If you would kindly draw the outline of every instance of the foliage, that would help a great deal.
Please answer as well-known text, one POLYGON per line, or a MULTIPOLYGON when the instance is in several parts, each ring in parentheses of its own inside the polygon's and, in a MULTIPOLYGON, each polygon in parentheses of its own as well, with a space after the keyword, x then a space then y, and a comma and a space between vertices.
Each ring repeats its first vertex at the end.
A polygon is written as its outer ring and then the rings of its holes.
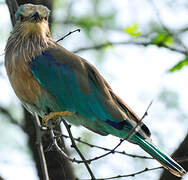
POLYGON ((127 26, 124 31, 126 31, 124 32, 134 37, 138 37, 139 36, 142 34, 139 30, 138 28, 138 24, 134 24, 130 26, 127 26))
POLYGON ((173 37, 169 35, 170 34, 166 32, 163 32, 159 33, 156 35, 155 36, 152 40, 152 43, 157 45, 158 46, 162 45, 160 44, 172 45, 173 43, 173 37))
POLYGON ((185 57, 184 59, 180 61, 175 65, 171 68, 170 68, 169 72, 173 72, 181 70, 184 66, 188 66, 188 57, 185 57))

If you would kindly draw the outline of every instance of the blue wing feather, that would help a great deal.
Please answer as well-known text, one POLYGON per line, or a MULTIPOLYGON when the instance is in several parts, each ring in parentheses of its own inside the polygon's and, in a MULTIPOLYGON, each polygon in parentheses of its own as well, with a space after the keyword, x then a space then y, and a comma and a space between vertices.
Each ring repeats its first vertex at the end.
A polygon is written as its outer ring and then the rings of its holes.
POLYGON ((95 115, 100 117, 100 119, 105 120, 111 117, 106 117, 106 115, 104 111, 104 104, 100 101, 99 97, 99 93, 96 88, 94 84, 91 82, 90 83, 92 91, 89 92, 91 93, 85 94, 83 93, 78 84, 76 76, 74 71, 71 67, 66 64, 61 63, 56 60, 48 51, 44 51, 41 55, 37 56, 30 64, 30 68, 34 76, 43 87, 48 90, 51 94, 55 96, 62 110, 68 110, 72 112, 76 112, 78 111, 85 116, 87 116, 91 114, 95 114, 95 115))

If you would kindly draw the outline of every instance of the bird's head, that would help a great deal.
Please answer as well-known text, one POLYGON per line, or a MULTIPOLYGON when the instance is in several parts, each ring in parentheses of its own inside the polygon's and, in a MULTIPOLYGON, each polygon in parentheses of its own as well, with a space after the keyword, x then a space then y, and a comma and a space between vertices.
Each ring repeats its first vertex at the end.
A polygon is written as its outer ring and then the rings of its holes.
POLYGON ((15 15, 16 16, 17 26, 21 26, 22 28, 23 33, 26 35, 34 34, 36 33, 45 35, 45 33, 49 33, 48 21, 49 13, 50 15, 50 10, 46 7, 42 5, 24 4, 19 7, 15 15))

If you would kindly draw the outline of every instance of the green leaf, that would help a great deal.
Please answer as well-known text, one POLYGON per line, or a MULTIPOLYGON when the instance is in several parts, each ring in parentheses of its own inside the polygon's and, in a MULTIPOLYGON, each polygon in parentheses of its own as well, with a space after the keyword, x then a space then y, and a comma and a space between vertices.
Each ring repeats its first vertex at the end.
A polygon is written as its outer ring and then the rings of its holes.
POLYGON ((104 46, 104 50, 110 49, 114 47, 113 46, 112 44, 107 44, 104 46))
POLYGON ((168 45, 172 45, 173 43, 173 37, 171 36, 166 32, 160 32, 162 33, 158 33, 152 40, 152 44, 153 43, 157 45, 164 44, 168 45))
POLYGON ((171 36, 169 36, 166 40, 165 44, 170 45, 172 45, 174 41, 173 37, 171 36))
POLYGON ((124 32, 132 36, 137 37, 141 35, 141 33, 138 29, 138 24, 134 24, 130 26, 129 26, 124 29, 124 32))
POLYGON ((184 66, 188 66, 188 57, 186 57, 186 58, 181 61, 180 61, 174 66, 169 70, 169 72, 173 72, 181 70, 184 66))

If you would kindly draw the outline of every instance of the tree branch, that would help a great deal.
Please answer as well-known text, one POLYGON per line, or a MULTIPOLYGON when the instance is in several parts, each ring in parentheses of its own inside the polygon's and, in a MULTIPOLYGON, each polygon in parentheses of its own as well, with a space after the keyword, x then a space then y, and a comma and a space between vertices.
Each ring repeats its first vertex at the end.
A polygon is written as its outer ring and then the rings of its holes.
POLYGON ((161 15, 159 9, 156 5, 154 1, 152 0, 148 0, 148 1, 152 6, 157 18, 159 23, 163 30, 167 32, 169 35, 173 37, 173 39, 177 41, 185 50, 186 51, 188 51, 187 47, 185 45, 182 41, 178 36, 178 33, 174 33, 170 28, 165 25, 161 17, 161 15))
POLYGON ((42 141, 41 138, 41 128, 40 121, 37 114, 35 112, 35 118, 34 122, 36 131, 36 143, 39 156, 40 160, 41 167, 42 171, 43 177, 44 180, 49 180, 48 171, 46 161, 44 154, 42 141))
POLYGON ((1 113, 7 116, 8 118, 11 122, 11 123, 21 127, 22 128, 23 128, 22 125, 18 123, 19 122, 15 120, 15 119, 8 110, 2 107, 0 107, 0 113, 1 113))
POLYGON ((53 145, 57 151, 62 157, 67 159, 68 160, 72 162, 75 162, 80 163, 74 158, 70 158, 59 146, 57 142, 56 137, 54 133, 54 130, 53 129, 51 120, 49 120, 49 125, 50 133, 52 141, 52 143, 48 148, 46 151, 50 151, 52 149, 53 145))
POLYGON ((56 41, 56 43, 62 40, 63 40, 70 35, 78 31, 78 32, 82 31, 79 29, 75 29, 77 30, 71 31, 65 35, 61 38, 56 41))
POLYGON ((95 177, 88 164, 88 161, 87 163, 85 158, 77 146, 74 140, 71 130, 70 131, 71 126, 68 124, 67 123, 63 118, 61 118, 63 123, 64 123, 64 124, 66 128, 68 133, 71 140, 72 145, 70 146, 73 147, 75 149, 84 163, 92 179, 93 180, 95 180, 95 177))
MULTIPOLYGON (((125 151, 119 151, 115 150, 100 146, 86 142, 80 139, 82 138, 80 137, 76 138, 74 138, 74 140, 86 145, 92 148, 94 147, 95 148, 100 149, 106 151, 113 151, 113 153, 116 153, 128 156, 135 158, 148 159, 154 159, 151 157, 145 156, 141 156, 139 155, 126 153, 125 151)), ((60 135, 58 136, 61 136, 65 138, 70 138, 69 136, 62 134, 59 132, 58 132, 54 131, 60 135)))
MULTIPOLYGON (((102 178, 98 178, 95 180, 109 180, 121 178, 128 177, 133 177, 135 176, 146 172, 155 170, 160 169, 164 169, 164 167, 160 166, 159 167, 149 168, 145 168, 142 170, 138 171, 134 173, 123 175, 119 175, 110 177, 102 178)), ((188 158, 184 158, 184 159, 177 161, 178 162, 188 162, 188 158)), ((92 180, 90 179, 76 179, 79 180, 92 180)), ((173 175, 172 176, 177 178, 178 180, 179 178, 173 175)), ((166 178, 165 180, 169 179, 170 178, 166 178)))
POLYGON ((125 138, 124 140, 127 140, 140 130, 140 129, 143 124, 142 120, 148 115, 148 111, 151 106, 153 101, 151 101, 144 114, 140 120, 137 124, 130 132, 125 138))
POLYGON ((96 50, 101 49, 107 46, 111 46, 126 45, 131 45, 147 47, 148 46, 154 45, 156 46, 165 48, 171 51, 183 54, 186 56, 188 56, 188 51, 186 51, 186 50, 173 47, 167 46, 167 45, 163 43, 159 44, 156 44, 150 41, 139 42, 131 41, 122 41, 118 42, 108 42, 96 45, 95 46, 85 47, 80 48, 73 51, 74 53, 78 53, 83 51, 92 50, 96 50))
MULTIPOLYGON (((133 177, 137 175, 141 174, 148 171, 151 171, 163 168, 164 167, 159 166, 161 167, 147 168, 146 168, 137 172, 125 175, 119 175, 110 177, 102 178, 98 178, 95 180, 109 180, 121 178, 128 177, 133 177)), ((90 179, 76 179, 79 180, 92 180, 90 179)))
POLYGON ((15 14, 18 8, 18 4, 17 4, 16 0, 6 0, 6 3, 9 9, 11 20, 13 27, 16 23, 16 21, 15 14))

